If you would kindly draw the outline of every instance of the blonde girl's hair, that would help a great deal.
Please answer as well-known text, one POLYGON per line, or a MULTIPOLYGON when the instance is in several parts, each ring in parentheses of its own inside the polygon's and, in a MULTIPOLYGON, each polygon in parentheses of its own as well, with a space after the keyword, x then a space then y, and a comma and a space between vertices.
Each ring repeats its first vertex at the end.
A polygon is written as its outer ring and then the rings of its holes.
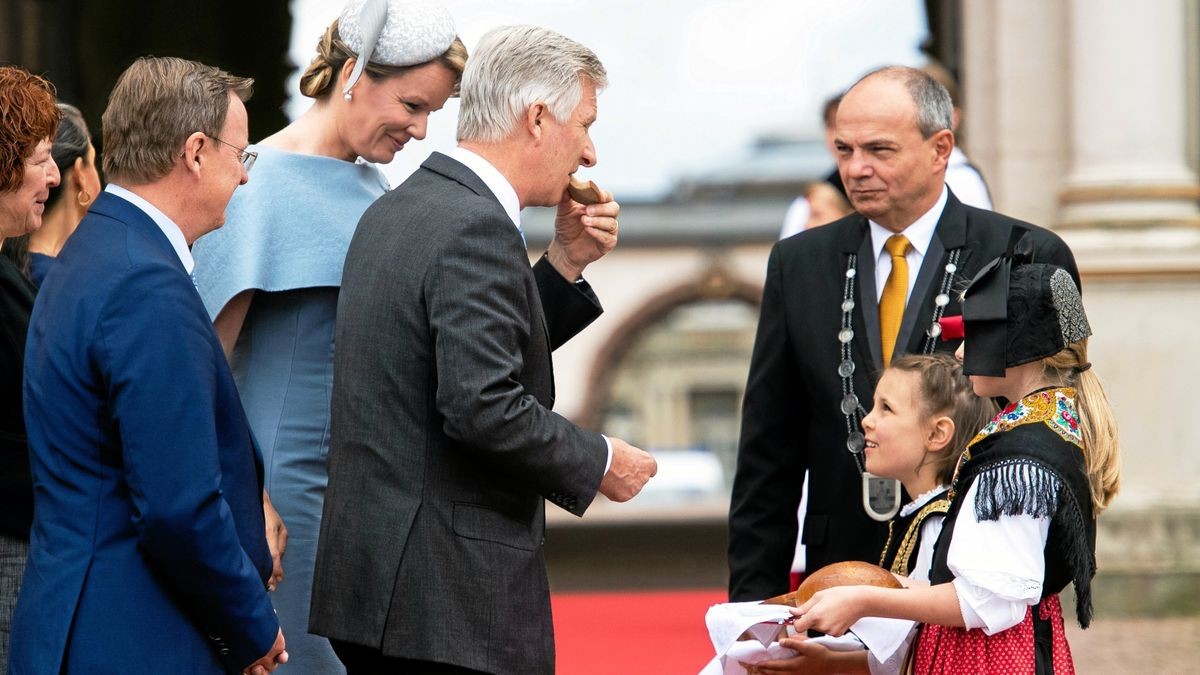
POLYGON ((930 355, 905 355, 893 360, 887 368, 919 374, 920 378, 917 392, 923 414, 930 418, 936 415, 946 415, 954 422, 954 436, 944 449, 927 460, 936 463, 936 477, 940 483, 947 484, 951 481, 958 459, 968 443, 999 411, 992 399, 976 397, 969 380, 962 370, 961 364, 950 354, 938 353, 930 355))
POLYGON ((1094 515, 1099 515, 1110 503, 1119 490, 1120 480, 1120 450, 1117 424, 1111 409, 1109 399, 1100 379, 1092 369, 1087 357, 1087 338, 1069 345, 1061 351, 1043 360, 1043 366, 1049 381, 1076 389, 1076 403, 1083 440, 1086 470, 1090 487, 1094 515))

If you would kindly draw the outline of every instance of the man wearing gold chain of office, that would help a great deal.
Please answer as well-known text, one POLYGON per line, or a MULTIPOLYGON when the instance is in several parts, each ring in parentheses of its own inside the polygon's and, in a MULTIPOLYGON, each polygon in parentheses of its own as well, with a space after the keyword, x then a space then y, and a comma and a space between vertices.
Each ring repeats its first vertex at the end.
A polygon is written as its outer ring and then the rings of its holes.
POLYGON ((798 526, 796 515, 808 473, 808 506, 803 527, 807 573, 843 560, 877 561, 886 535, 886 522, 904 500, 899 485, 864 473, 860 423, 880 372, 895 355, 957 349, 958 341, 941 341, 937 319, 962 313, 956 293, 983 264, 1005 253, 1022 233, 1030 233, 1037 261, 1065 267, 1079 283, 1074 257, 1059 236, 1034 225, 962 204, 945 185, 945 170, 955 142, 951 126, 951 100, 945 89, 921 70, 889 66, 866 75, 847 92, 836 114, 836 145, 838 168, 856 212, 824 227, 806 231, 777 243, 769 258, 758 329, 745 395, 739 452, 730 513, 730 600, 760 599, 788 591, 798 526))

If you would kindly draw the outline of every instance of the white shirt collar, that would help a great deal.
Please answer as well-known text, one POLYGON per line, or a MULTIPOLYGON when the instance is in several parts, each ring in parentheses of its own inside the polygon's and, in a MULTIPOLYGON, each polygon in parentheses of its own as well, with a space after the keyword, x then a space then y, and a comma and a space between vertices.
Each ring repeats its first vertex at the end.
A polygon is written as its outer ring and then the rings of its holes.
MULTIPOLYGON (((909 241, 913 248, 922 259, 927 251, 947 201, 948 192, 944 184, 941 193, 933 207, 901 232, 909 241)), ((878 260, 888 239, 895 233, 879 224, 873 221, 868 221, 870 228, 875 259, 878 260)))
POLYGON ((941 492, 947 489, 948 485, 939 485, 934 488, 916 497, 902 508, 899 515, 904 517, 914 512, 928 503, 941 492))
POLYGON ((106 187, 106 191, 129 202, 149 216, 168 239, 188 274, 191 274, 194 268, 194 261, 182 231, 174 222, 160 210, 148 201, 127 189, 110 182, 106 187))
POLYGON ((516 227, 520 228, 520 203, 517 193, 511 184, 500 171, 484 158, 471 150, 459 146, 447 151, 447 155, 463 164, 480 178, 495 196, 516 227))

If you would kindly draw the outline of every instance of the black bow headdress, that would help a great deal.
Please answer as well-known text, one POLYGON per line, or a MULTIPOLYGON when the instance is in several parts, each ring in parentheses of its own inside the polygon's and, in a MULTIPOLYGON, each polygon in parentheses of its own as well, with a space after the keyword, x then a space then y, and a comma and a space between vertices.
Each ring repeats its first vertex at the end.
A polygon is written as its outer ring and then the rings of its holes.
POLYGON ((1033 262, 1033 248, 1028 232, 1022 229, 1014 229, 1007 252, 984 266, 974 277, 963 295, 963 315, 965 338, 963 369, 966 374, 1003 377, 1006 369, 1056 354, 1068 345, 1091 335, 1079 292, 1071 275, 1061 267, 1033 262))

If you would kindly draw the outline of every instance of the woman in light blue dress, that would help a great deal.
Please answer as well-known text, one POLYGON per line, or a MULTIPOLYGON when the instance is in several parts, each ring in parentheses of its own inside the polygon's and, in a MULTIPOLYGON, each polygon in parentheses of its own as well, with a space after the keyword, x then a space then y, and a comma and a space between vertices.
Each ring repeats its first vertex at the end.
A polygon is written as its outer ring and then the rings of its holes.
POLYGON ((288 645, 288 673, 322 675, 345 672, 325 639, 307 633, 312 574, 323 505, 329 437, 334 325, 344 257, 360 216, 389 186, 374 163, 388 163, 407 141, 425 137, 428 117, 456 92, 467 54, 445 9, 429 2, 409 0, 352 0, 322 37, 316 56, 301 79, 301 92, 316 102, 290 125, 248 149, 258 154, 249 182, 234 193, 224 227, 199 240, 194 247, 196 283, 231 362, 249 422, 264 456, 266 489, 288 532, 280 538, 267 529, 274 550, 286 544, 282 578, 272 597, 288 645))

